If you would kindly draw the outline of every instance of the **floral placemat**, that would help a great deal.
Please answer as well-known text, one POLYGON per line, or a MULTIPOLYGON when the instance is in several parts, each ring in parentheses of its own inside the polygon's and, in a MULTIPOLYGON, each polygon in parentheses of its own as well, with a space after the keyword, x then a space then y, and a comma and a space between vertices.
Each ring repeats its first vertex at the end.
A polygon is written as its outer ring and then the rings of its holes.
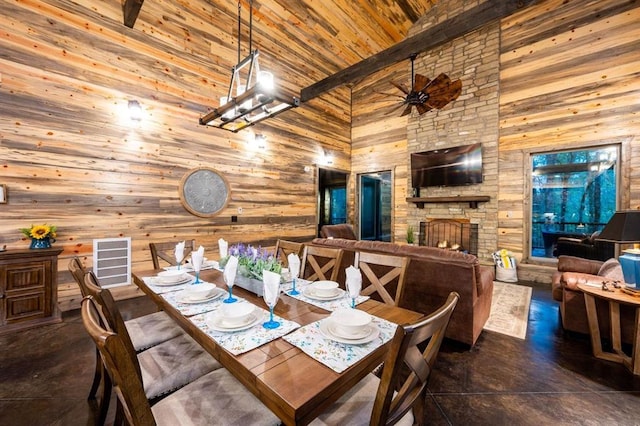
MULTIPOLYGON (((157 281, 157 277, 152 276, 150 277, 143 277, 144 282, 150 290, 157 294, 163 294, 180 290, 184 290, 187 285, 191 284, 191 282, 187 282, 183 284, 166 286, 168 285, 156 285, 157 281)), ((193 276, 192 281, 196 278, 193 276)))
MULTIPOLYGON (((182 291, 175 291, 173 292, 168 292, 161 295, 168 303, 179 311, 183 316, 191 316, 215 310, 221 305, 226 297, 227 292, 213 300, 199 303, 181 303, 182 291)), ((221 288, 217 290, 223 291, 221 288)))
MULTIPOLYGON (((180 268, 176 265, 167 266, 162 269, 166 270, 174 270, 181 269, 187 272, 193 272, 194 270, 190 263, 185 263, 180 266, 180 268)), ((219 265, 217 261, 208 261, 202 263, 201 270, 214 269, 219 269, 220 271, 219 265)))
POLYGON ((367 356, 369 354, 382 345, 391 340, 398 325, 383 319, 372 316, 372 320, 379 330, 379 335, 373 341, 363 344, 347 344, 338 342, 325 337, 320 330, 320 324, 324 319, 307 325, 296 330, 292 333, 284 337, 285 340, 299 348, 308 355, 337 372, 340 373, 367 356))
MULTIPOLYGON (((300 293, 297 295, 291 295, 290 292, 292 288, 291 284, 284 290, 284 294, 294 298, 332 312, 333 311, 340 308, 350 308, 352 302, 347 292, 345 292, 344 296, 337 299, 329 300, 321 300, 310 298, 304 295, 304 291, 312 282, 307 280, 299 279, 296 282, 296 290, 300 293)), ((357 305, 369 299, 371 297, 359 295, 356 299, 355 304, 357 305)))
POLYGON ((189 318, 193 323, 226 350, 235 355, 249 351, 281 337, 300 327, 298 323, 284 319, 274 315, 274 320, 280 322, 280 327, 273 329, 265 329, 262 324, 269 320, 269 312, 261 308, 256 309, 262 320, 252 327, 248 329, 234 332, 222 332, 210 328, 207 322, 207 317, 213 313, 210 312, 196 315, 189 318))

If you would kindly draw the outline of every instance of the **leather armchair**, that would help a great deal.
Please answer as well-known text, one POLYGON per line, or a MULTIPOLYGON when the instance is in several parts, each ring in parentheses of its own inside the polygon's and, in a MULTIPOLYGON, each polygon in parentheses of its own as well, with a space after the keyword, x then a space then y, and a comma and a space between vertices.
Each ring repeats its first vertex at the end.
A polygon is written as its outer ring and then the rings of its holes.
MULTIPOLYGON (((552 295, 554 299, 560 302, 560 312, 563 330, 589 335, 590 334, 583 293, 577 288, 578 282, 586 282, 601 283, 607 278, 597 275, 604 262, 596 260, 562 255, 558 261, 558 270, 552 275, 552 295)), ((633 338, 635 326, 635 310, 631 306, 620 305, 622 342, 627 343, 633 343, 633 338)), ((600 333, 603 338, 610 338, 610 330, 609 307, 608 303, 602 299, 596 298, 596 304, 600 333)))
POLYGON ((559 257, 564 255, 602 261, 615 257, 615 247, 614 243, 596 240, 601 231, 596 231, 591 236, 583 238, 574 238, 562 237, 558 238, 556 248, 554 255, 559 257))

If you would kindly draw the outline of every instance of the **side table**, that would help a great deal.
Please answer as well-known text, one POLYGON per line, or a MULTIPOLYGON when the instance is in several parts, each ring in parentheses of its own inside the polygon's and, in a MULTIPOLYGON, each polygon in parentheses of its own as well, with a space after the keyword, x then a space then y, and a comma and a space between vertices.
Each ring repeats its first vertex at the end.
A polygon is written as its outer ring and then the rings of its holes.
POLYGON ((584 294, 585 304, 589 326, 593 355, 597 358, 624 364, 635 375, 640 375, 640 297, 635 297, 627 294, 617 289, 613 291, 605 291, 600 287, 582 283, 577 286, 584 294), (632 305, 635 309, 635 326, 632 353, 630 357, 622 351, 621 344, 620 311, 620 304, 632 305), (604 352, 602 348, 600 332, 597 315, 595 299, 596 297, 600 298, 608 302, 610 313, 611 337, 613 352, 604 352))

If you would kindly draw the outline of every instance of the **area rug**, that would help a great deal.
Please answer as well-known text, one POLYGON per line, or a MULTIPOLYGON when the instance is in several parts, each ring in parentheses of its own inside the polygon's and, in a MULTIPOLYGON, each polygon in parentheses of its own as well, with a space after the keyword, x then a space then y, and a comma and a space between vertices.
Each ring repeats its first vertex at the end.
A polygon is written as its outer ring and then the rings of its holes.
POLYGON ((532 291, 531 287, 499 282, 494 282, 494 288, 490 316, 483 329, 496 332, 521 339, 525 339, 532 291))

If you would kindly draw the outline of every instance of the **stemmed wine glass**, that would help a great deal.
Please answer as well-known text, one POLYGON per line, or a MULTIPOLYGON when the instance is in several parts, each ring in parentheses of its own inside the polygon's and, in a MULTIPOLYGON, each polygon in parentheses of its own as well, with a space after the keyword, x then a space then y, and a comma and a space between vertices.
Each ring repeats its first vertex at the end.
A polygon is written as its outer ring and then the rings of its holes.
POLYGON ((290 275, 292 278, 292 290, 288 293, 293 296, 301 294, 296 288, 296 282, 299 275, 300 269, 300 261, 295 254, 289 256, 289 267, 290 275), (295 255, 295 260, 294 258, 295 255))
POLYGON ((177 266, 177 270, 180 270, 181 268, 181 264, 184 258, 184 255, 180 252, 176 251, 175 257, 176 259, 177 266))
POLYGON ((223 277, 226 284, 229 290, 229 294, 228 298, 224 299, 222 303, 232 303, 237 302, 237 298, 233 297, 232 290, 234 283, 234 278, 228 278, 226 274, 224 274, 223 277))
POLYGON ((290 295, 295 296, 301 293, 297 290, 296 289, 296 280, 298 277, 298 270, 292 269, 291 270, 291 275, 293 286, 292 285, 291 290, 289 293, 290 295))
POLYGON ((203 260, 202 256, 196 253, 192 253, 191 258, 192 266, 195 272, 196 278, 195 282, 192 284, 199 284, 203 281, 200 281, 199 277, 202 264, 203 260))
POLYGON ((269 329, 273 329, 278 328, 281 324, 273 319, 273 312, 274 308, 278 301, 279 295, 279 290, 274 292, 269 291, 265 288, 263 296, 266 304, 269 308, 270 313, 270 317, 269 321, 263 323, 263 327, 269 329))
POLYGON ((357 298, 359 294, 359 290, 355 291, 353 290, 357 290, 352 287, 350 288, 349 289, 349 295, 351 299, 351 307, 354 308, 355 308, 355 303, 357 298))

